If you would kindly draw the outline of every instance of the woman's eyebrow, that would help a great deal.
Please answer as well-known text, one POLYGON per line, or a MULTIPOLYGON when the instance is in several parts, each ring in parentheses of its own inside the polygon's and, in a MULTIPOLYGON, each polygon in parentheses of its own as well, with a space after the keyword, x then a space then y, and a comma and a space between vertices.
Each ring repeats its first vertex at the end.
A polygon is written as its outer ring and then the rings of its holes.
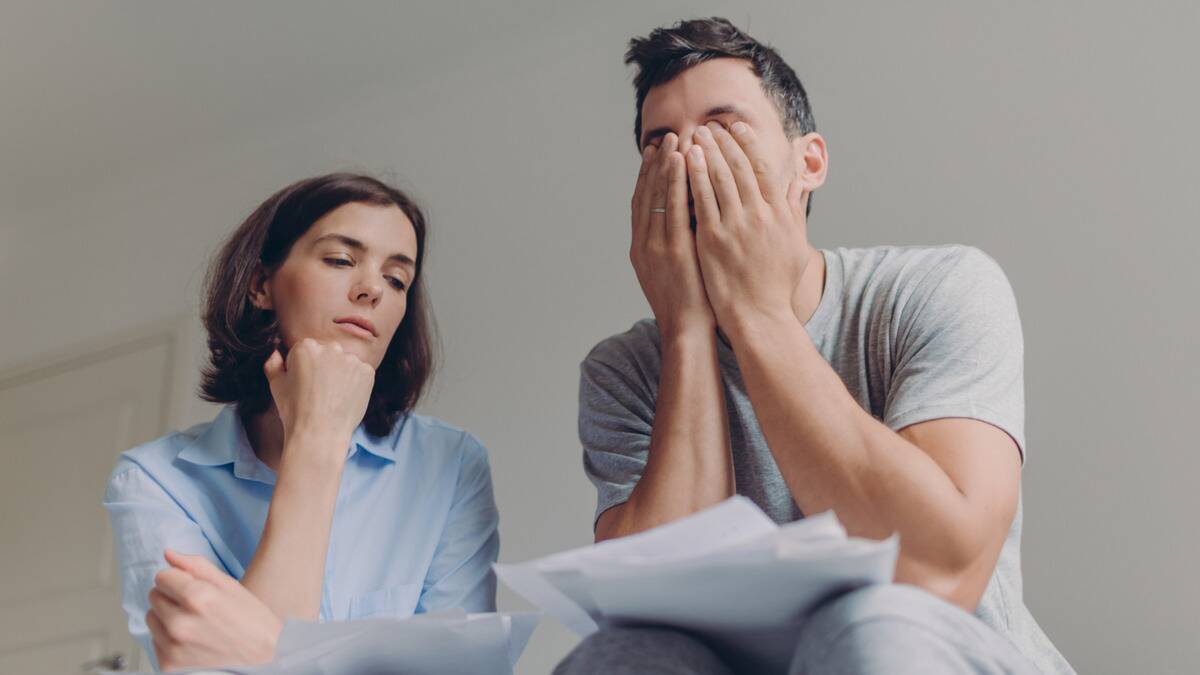
MULTIPOLYGON (((315 245, 323 241, 330 240, 339 242, 359 252, 367 251, 367 247, 363 242, 348 236, 336 233, 328 233, 317 238, 313 243, 315 245)), ((409 256, 403 253, 395 253, 388 257, 389 262, 395 262, 415 269, 416 265, 415 261, 409 256)))

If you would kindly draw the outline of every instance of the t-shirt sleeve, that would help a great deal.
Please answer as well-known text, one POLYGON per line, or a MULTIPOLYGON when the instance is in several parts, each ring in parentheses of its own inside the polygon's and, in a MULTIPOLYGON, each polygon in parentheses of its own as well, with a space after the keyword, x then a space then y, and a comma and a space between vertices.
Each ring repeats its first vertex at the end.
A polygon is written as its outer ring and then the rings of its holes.
MULTIPOLYGON (((607 509, 626 502, 643 472, 649 450, 654 414, 655 392, 650 389, 649 382, 657 382, 657 374, 645 373, 634 356, 637 347, 621 345, 611 338, 596 347, 581 364, 578 428, 586 474, 597 490, 597 505, 594 521, 607 509)), ((641 350, 654 350, 648 340, 641 350)))
POLYGON ((1002 268, 982 251, 967 247, 939 264, 922 279, 906 302, 897 331, 893 373, 886 400, 884 423, 894 430, 938 418, 969 418, 986 422, 1008 433, 1017 443, 1023 462, 1025 458, 1023 360, 1023 337, 1014 294, 1002 268))

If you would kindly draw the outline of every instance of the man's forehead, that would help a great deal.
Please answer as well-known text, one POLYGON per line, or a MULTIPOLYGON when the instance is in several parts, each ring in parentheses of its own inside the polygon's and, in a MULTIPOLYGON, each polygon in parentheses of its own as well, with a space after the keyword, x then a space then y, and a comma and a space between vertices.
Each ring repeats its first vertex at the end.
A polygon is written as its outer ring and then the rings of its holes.
POLYGON ((748 60, 737 58, 719 58, 707 61, 684 71, 671 80, 650 89, 643 103, 643 128, 650 128, 659 123, 681 116, 699 116, 714 108, 728 106, 739 108, 753 108, 769 103, 762 89, 761 82, 748 60))

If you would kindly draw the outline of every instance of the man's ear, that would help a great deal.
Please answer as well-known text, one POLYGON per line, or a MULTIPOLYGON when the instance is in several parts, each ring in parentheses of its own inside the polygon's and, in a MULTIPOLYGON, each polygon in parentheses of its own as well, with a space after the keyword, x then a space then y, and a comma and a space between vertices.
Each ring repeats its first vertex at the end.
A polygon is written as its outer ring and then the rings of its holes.
POLYGON ((805 195, 814 191, 824 183, 827 175, 828 167, 828 155, 826 145, 822 136, 815 132, 796 137, 791 139, 793 168, 793 180, 799 182, 799 186, 805 195))
POLYGON ((263 310, 273 310, 273 304, 270 289, 270 277, 260 261, 253 272, 248 294, 248 298, 252 305, 258 309, 263 310))

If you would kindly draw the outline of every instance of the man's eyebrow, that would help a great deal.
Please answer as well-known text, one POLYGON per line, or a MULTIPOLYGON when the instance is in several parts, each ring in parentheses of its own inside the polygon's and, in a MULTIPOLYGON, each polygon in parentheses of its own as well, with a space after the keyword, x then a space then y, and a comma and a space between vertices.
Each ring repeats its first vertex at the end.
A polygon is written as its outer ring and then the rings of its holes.
MULTIPOLYGON (((357 251, 364 251, 368 248, 360 241, 348 236, 336 233, 331 233, 320 236, 314 241, 314 245, 326 240, 332 240, 337 241, 357 251)), ((415 261, 410 257, 403 253, 396 253, 388 257, 388 261, 394 261, 398 263, 415 269, 416 265, 415 261)))
MULTIPOLYGON (((718 117, 728 115, 743 116, 742 110, 731 104, 725 104, 711 107, 703 117, 708 118, 718 117)), ((651 142, 674 130, 669 127, 661 126, 647 132, 643 136, 642 146, 643 148, 651 142)))

